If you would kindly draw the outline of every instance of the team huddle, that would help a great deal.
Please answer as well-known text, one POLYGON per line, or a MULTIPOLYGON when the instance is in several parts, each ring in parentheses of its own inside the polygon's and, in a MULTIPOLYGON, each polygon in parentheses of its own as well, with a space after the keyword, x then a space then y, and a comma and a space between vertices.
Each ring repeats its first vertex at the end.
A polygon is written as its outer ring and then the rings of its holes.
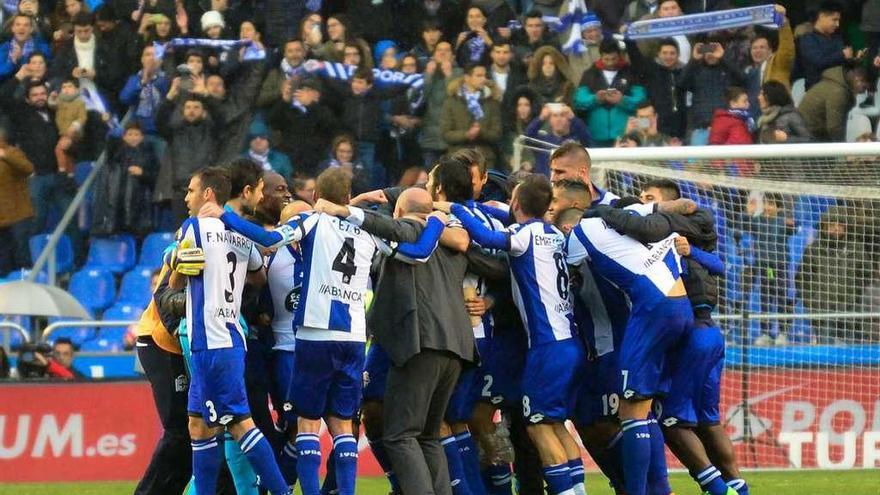
POLYGON ((186 332, 191 354, 189 410, 195 491, 199 494, 215 494, 220 462, 218 436, 224 430, 237 441, 260 486, 275 495, 290 494, 297 482, 304 495, 327 493, 354 494, 358 461, 357 428, 362 424, 375 457, 385 472, 393 493, 426 493, 407 476, 396 476, 406 462, 383 429, 399 404, 383 401, 390 368, 401 365, 386 351, 388 331, 376 339, 377 306, 392 307, 387 271, 426 264, 443 252, 468 258, 459 291, 432 303, 465 307, 478 359, 461 369, 438 430, 419 442, 437 440, 445 458, 443 493, 510 495, 529 470, 539 472, 540 492, 585 495, 584 466, 575 433, 618 495, 670 495, 664 446, 669 447, 706 494, 748 494, 718 413, 725 340, 710 315, 717 300, 717 278, 725 269, 714 249, 717 239, 713 214, 681 196, 674 181, 658 180, 642 184, 641 196, 620 198, 591 183, 589 152, 571 141, 552 152, 550 180, 539 174, 517 176, 508 203, 480 200, 488 179, 484 159, 471 149, 439 159, 423 188, 378 190, 351 198, 351 178, 341 169, 329 169, 318 177, 313 205, 298 201, 285 205, 274 227, 252 222, 224 205, 230 198, 230 177, 215 167, 194 174, 186 198, 191 217, 183 224, 175 247, 167 254, 172 286, 187 287, 186 332), (274 450, 251 418, 245 381, 247 323, 241 314, 244 285, 261 286, 272 309, 274 403, 288 443, 274 450), (323 488, 318 475, 322 463, 319 436, 322 420, 334 440, 323 488), (511 448, 506 429, 521 423, 528 447, 511 448))

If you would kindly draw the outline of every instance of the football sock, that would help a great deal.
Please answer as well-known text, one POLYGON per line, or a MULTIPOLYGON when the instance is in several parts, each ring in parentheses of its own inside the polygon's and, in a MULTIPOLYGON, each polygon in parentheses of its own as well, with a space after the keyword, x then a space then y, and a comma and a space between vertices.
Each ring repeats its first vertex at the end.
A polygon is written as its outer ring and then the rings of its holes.
POLYGON ((447 461, 452 490, 454 495, 473 495, 466 480, 460 452, 454 435, 441 439, 441 441, 447 461))
POLYGON ((475 441, 470 432, 466 431, 455 435, 456 442, 458 446, 464 470, 465 477, 467 478, 468 485, 474 495, 486 495, 485 487, 480 476, 479 455, 475 441))
POLYGON ((260 430, 255 427, 245 433, 240 439, 239 444, 242 451, 259 477, 261 487, 266 489, 273 495, 287 495, 291 492, 279 469, 271 446, 260 430))
POLYGON ((622 460, 626 491, 627 495, 647 495, 647 475, 652 455, 651 436, 648 424, 648 419, 637 420, 633 419, 621 420, 622 444, 624 455, 622 460))
POLYGON ((400 492, 400 488, 390 460, 385 449, 381 438, 371 439, 370 443, 371 450, 373 454, 389 482, 392 492, 398 493, 400 492))
POLYGON ((487 487, 487 490, 490 495, 511 495, 512 491, 512 472, 510 464, 506 463, 502 464, 494 464, 487 467, 483 472, 484 485, 487 487))
POLYGON ((727 495, 729 486, 723 481, 720 471, 714 465, 710 465, 698 472, 690 472, 691 476, 696 480, 701 487, 703 491, 707 492, 712 495, 727 495))
POLYGON ((600 457, 603 463, 601 466, 603 472, 608 476, 611 484, 617 492, 622 493, 625 491, 625 487, 623 471, 623 444, 622 440, 623 436, 622 432, 618 431, 614 438, 611 440, 600 457))
POLYGON ((224 450, 226 462, 233 480, 237 494, 240 495, 258 495, 259 491, 257 485, 257 477, 252 467, 243 453, 239 445, 227 431, 224 436, 224 450))
POLYGON ((651 448, 651 458, 647 474, 649 491, 650 495, 669 495, 672 491, 669 483, 667 466, 666 461, 664 438, 660 427, 657 421, 652 414, 649 418, 648 430, 651 436, 650 440, 651 448))
POLYGON ((337 486, 340 495, 354 495, 357 472, 358 451, 357 442, 352 434, 340 434, 333 439, 337 486))
POLYGON ((215 494, 221 459, 219 448, 219 440, 216 436, 211 438, 203 440, 192 440, 191 444, 192 448, 194 485, 197 494, 215 494))
POLYGON ((321 453, 318 435, 313 433, 301 433, 297 435, 295 445, 298 453, 297 472, 301 490, 304 495, 320 495, 319 472, 321 461, 321 453))
POLYGON ((727 485, 738 493, 738 495, 749 495, 749 489, 747 484, 744 479, 732 479, 727 482, 727 485))
POLYGON ((570 459, 568 462, 569 472, 572 482, 572 487, 576 495, 586 495, 585 482, 585 473, 582 459, 578 458, 579 459, 570 459))
POLYGON ((279 469, 280 469, 288 486, 292 486, 296 484, 297 478, 297 463, 298 455, 295 444, 293 442, 287 441, 283 447, 278 458, 279 469))
POLYGON ((543 467, 543 476, 546 482, 549 495, 573 495, 572 480, 569 471, 568 463, 566 463, 543 467))

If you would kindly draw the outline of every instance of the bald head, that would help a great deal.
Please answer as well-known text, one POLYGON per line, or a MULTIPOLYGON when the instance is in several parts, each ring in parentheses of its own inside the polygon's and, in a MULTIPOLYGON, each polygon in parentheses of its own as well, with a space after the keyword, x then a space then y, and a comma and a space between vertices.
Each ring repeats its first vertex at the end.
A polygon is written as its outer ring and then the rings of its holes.
POLYGON ((298 200, 293 202, 286 205, 282 211, 280 217, 280 222, 285 223, 295 216, 301 213, 312 210, 312 206, 304 201, 298 200))
POLYGON ((410 215, 414 215, 423 218, 433 211, 433 201, 429 193, 424 189, 413 187, 403 191, 397 201, 394 216, 399 217, 410 215))

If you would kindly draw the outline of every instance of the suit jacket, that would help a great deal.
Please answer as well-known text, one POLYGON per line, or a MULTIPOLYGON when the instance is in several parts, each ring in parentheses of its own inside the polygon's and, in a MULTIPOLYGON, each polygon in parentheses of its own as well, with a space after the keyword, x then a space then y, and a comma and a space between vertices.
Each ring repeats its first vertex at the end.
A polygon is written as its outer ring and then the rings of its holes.
MULTIPOLYGON (((408 264, 392 258, 384 258, 380 263, 373 305, 367 317, 367 323, 375 338, 387 352, 395 366, 402 366, 412 357, 426 349, 450 352, 465 361, 474 362, 477 358, 472 327, 463 301, 462 284, 468 270, 492 278, 506 274, 506 264, 497 259, 480 255, 475 248, 465 255, 440 245, 425 264, 408 264)), ((364 230, 389 240, 404 242, 415 241, 423 228, 418 222, 407 219, 396 220, 368 211, 362 225, 364 230)))

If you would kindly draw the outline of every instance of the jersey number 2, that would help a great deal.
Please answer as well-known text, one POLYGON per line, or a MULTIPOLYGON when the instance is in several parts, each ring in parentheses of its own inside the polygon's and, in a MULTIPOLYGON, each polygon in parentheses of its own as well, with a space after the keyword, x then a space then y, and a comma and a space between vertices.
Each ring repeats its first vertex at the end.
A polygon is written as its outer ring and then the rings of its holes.
POLYGON ((333 262, 332 269, 334 271, 340 272, 342 275, 342 282, 346 284, 350 283, 352 276, 356 275, 357 269, 355 262, 355 256, 354 239, 350 237, 345 239, 340 250, 333 262))

